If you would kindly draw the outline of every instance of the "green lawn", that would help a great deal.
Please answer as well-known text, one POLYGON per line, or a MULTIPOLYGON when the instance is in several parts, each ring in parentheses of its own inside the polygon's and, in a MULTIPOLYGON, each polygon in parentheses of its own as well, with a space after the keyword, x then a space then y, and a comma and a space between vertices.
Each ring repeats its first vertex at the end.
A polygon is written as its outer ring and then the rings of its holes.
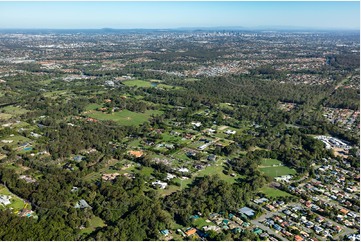
POLYGON ((231 110, 235 109, 233 107, 225 103, 219 103, 219 107, 223 109, 227 109, 231 110))
POLYGON ((11 126, 14 127, 19 128, 23 128, 27 127, 27 129, 32 130, 33 130, 37 127, 35 126, 30 126, 30 124, 26 122, 21 121, 18 123, 16 123, 11 126), (31 127, 28 127, 29 126, 31 127))
POLYGON ((87 106, 86 106, 85 110, 88 111, 92 110, 96 110, 97 108, 101 108, 102 106, 103 105, 95 104, 91 104, 87 106))
POLYGON ((185 153, 185 151, 181 150, 180 150, 175 153, 173 155, 174 158, 183 160, 184 161, 191 161, 192 159, 188 157, 185 153))
POLYGON ((144 99, 144 96, 140 95, 135 95, 133 98, 138 100, 143 99, 144 99))
POLYGON ((276 159, 263 159, 261 162, 261 166, 267 166, 267 167, 275 165, 282 165, 282 162, 276 159))
POLYGON ((18 143, 20 143, 29 142, 30 140, 31 139, 18 135, 14 135, 16 136, 8 136, 1 139, 8 140, 13 140, 13 142, 8 144, 6 144, 2 142, 0 142, 0 147, 4 147, 2 146, 7 145, 12 148, 16 148, 18 147, 18 143))
MULTIPOLYGON (((93 181, 100 180, 103 174, 119 173, 121 175, 126 173, 135 172, 135 168, 136 169, 134 165, 131 166, 125 169, 116 170, 112 169, 109 169, 108 166, 101 169, 97 172, 93 172, 87 175, 83 178, 86 181, 93 181)), ((128 163, 127 159, 122 161, 115 164, 111 164, 117 167, 122 167, 124 163, 128 163), (119 165, 119 166, 117 165, 118 163, 119 165)), ((152 169, 151 167, 150 169, 152 169)))
POLYGON ((163 133, 165 134, 162 134, 162 140, 165 142, 171 142, 175 143, 180 141, 181 140, 181 136, 177 136, 171 135, 167 133, 163 133))
POLYGON ((161 195, 162 196, 166 196, 172 194, 172 193, 180 190, 181 188, 177 186, 173 185, 169 185, 166 189, 162 190, 160 189, 159 191, 161 195))
POLYGON ((53 81, 50 79, 46 80, 44 80, 37 82, 44 85, 47 85, 51 83, 53 81))
POLYGON ((192 183, 194 179, 190 178, 191 179, 186 179, 182 180, 179 178, 175 178, 174 180, 175 182, 179 182, 180 186, 181 185, 180 189, 184 189, 188 187, 188 185, 192 183))
POLYGON ((29 169, 29 168, 13 163, 6 163, 8 164, 3 164, 3 167, 7 168, 5 169, 10 169, 14 171, 15 173, 20 174, 28 169, 29 169))
POLYGON ((127 86, 145 87, 152 87, 152 86, 151 82, 146 81, 142 80, 127 80, 129 81, 124 81, 123 84, 127 86))
POLYGON ((292 195, 286 192, 273 188, 266 186, 262 188, 259 191, 266 195, 268 197, 272 198, 283 197, 292 196, 292 195))
POLYGON ((173 86, 165 84, 158 84, 157 87, 167 89, 173 89, 180 90, 185 88, 178 86, 173 86))
POLYGON ((196 177, 202 177, 208 175, 217 175, 223 180, 230 183, 234 183, 237 178, 239 178, 239 175, 235 177, 230 176, 223 173, 223 161, 219 161, 214 164, 214 165, 207 167, 204 169, 200 171, 193 174, 192 178, 184 180, 179 179, 181 178, 176 178, 175 181, 180 183, 182 189, 186 188, 187 186, 193 182, 196 177))
MULTIPOLYGON (((99 172, 93 172, 87 175, 82 179, 85 181, 93 181, 97 180, 101 178, 101 173, 99 172)), ((106 173, 106 169, 102 170, 100 171, 106 173)))
POLYGON ((43 93, 44 97, 54 98, 57 97, 66 97, 70 95, 66 92, 68 91, 62 90, 57 90, 59 91, 55 91, 45 92, 43 93))
POLYGON ((150 167, 142 167, 140 171, 138 172, 141 174, 147 176, 149 176, 153 173, 154 169, 150 167))
POLYGON ((141 139, 135 139, 133 140, 128 143, 128 147, 130 148, 135 147, 139 147, 141 143, 141 139))
POLYGON ((167 89, 173 89, 171 88, 178 89, 182 89, 182 87, 175 87, 161 83, 160 82, 159 80, 143 81, 145 80, 128 80, 123 82, 124 85, 134 87, 144 87, 146 88, 155 87, 167 89))
POLYGON ((5 113, 0 113, 0 119, 2 120, 6 120, 10 119, 13 115, 5 113))
POLYGON ((234 183, 237 176, 235 177, 230 176, 223 173, 224 168, 223 167, 223 162, 217 162, 217 164, 210 166, 206 167, 205 169, 200 171, 197 174, 196 172, 196 177, 202 177, 208 175, 212 176, 213 175, 217 175, 223 180, 230 183, 234 183))
POLYGON ((89 225, 90 225, 89 227, 82 230, 81 233, 90 233, 94 231, 97 227, 102 227, 106 226, 103 220, 100 218, 96 216, 93 217, 93 218, 89 220, 89 225))
POLYGON ((0 111, 5 113, 8 114, 13 115, 17 116, 15 115, 20 115, 25 113, 29 111, 25 109, 23 109, 23 108, 11 105, 10 106, 4 107, 0 109, 0 111))
POLYGON ((193 81, 198 81, 201 79, 193 78, 188 78, 184 79, 184 81, 195 82, 193 81))
POLYGON ((197 219, 193 219, 192 224, 195 227, 199 229, 200 229, 204 226, 209 225, 216 225, 212 222, 205 222, 207 221, 203 218, 199 218, 197 219))
POLYGON ((123 111, 115 112, 110 114, 101 112, 102 111, 94 111, 86 115, 90 117, 99 120, 111 120, 116 122, 121 125, 128 126, 135 125, 139 125, 147 121, 151 116, 152 115, 156 116, 162 114, 163 112, 159 110, 148 110, 143 113, 138 113, 127 110, 121 110, 123 111))
POLYGON ((270 167, 260 168, 260 171, 264 172, 267 175, 273 178, 278 176, 287 175, 291 175, 296 174, 296 171, 285 166, 280 166, 278 167, 270 167))
MULTIPOLYGON (((11 196, 11 200, 10 198, 11 204, 6 206, 8 208, 13 208, 15 212, 16 210, 18 211, 24 208, 24 201, 20 198, 16 196, 16 195, 12 193, 5 187, 1 185, 0 186, 0 195, 6 195, 11 196)), ((4 206, 0 205, 0 209, 4 208, 2 207, 4 206)))

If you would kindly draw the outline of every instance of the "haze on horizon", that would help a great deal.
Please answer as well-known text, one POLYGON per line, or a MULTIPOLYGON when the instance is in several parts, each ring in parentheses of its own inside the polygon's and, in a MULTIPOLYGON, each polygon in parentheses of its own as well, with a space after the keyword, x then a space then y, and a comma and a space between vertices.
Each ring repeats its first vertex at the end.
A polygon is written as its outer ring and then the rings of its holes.
POLYGON ((0 29, 20 28, 78 29, 115 28, 121 29, 138 28, 149 28, 210 27, 230 26, 252 28, 272 26, 298 27, 316 29, 360 29, 360 4, 357 0, 353 2, 0 2, 0 8, 2 12, 0 16, 0 29))

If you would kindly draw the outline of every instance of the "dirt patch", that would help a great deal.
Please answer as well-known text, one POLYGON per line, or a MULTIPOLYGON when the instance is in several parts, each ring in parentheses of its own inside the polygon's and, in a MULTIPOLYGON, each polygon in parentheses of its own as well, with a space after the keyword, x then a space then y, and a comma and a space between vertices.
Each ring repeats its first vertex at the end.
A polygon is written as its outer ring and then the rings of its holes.
POLYGON ((347 158, 348 156, 348 150, 341 148, 333 148, 333 152, 335 156, 340 156, 344 158, 347 158))

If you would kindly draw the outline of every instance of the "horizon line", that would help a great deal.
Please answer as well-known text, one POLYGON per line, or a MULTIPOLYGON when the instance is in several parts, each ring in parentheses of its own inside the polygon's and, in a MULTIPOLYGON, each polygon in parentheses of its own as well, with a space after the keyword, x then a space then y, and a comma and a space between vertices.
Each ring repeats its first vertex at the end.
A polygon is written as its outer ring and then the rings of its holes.
POLYGON ((100 27, 96 28, 90 27, 76 27, 78 28, 64 27, 59 28, 57 27, 22 27, 0 28, 0 30, 210 30, 214 29, 235 30, 335 30, 356 31, 360 31, 360 28, 334 27, 315 27, 293 26, 256 26, 252 27, 238 26, 213 26, 207 27, 203 26, 196 26, 184 27, 179 27, 100 27))

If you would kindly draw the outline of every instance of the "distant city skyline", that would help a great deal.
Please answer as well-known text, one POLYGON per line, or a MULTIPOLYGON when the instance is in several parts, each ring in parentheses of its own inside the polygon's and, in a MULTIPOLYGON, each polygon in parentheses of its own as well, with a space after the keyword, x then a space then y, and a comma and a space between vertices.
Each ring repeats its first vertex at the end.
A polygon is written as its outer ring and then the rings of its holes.
POLYGON ((142 28, 159 29, 163 28, 222 27, 241 27, 248 28, 273 27, 323 29, 360 29, 360 2, 356 1, 348 2, 231 2, 151 2, 144 2, 0 2, 1 13, 0 18, 0 29, 7 29, 13 28, 79 29, 115 28, 119 29, 142 28))

